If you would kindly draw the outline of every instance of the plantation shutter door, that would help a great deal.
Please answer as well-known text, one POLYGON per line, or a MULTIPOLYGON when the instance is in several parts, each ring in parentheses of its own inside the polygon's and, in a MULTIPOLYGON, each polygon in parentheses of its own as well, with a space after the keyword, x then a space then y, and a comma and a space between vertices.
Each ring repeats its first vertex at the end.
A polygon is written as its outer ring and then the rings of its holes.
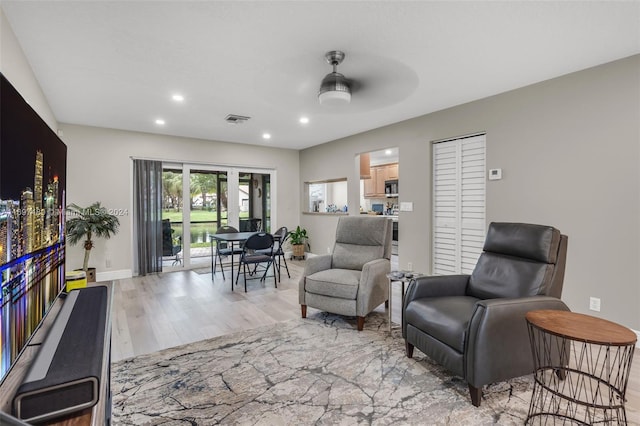
POLYGON ((485 220, 485 135, 478 135, 469 137, 433 143, 433 231, 432 273, 437 275, 471 273, 482 250, 486 231, 485 220))
POLYGON ((459 256, 457 240, 457 225, 458 219, 457 212, 459 203, 458 166, 458 144, 452 143, 438 143, 433 145, 433 196, 434 202, 433 209, 434 215, 433 244, 432 257, 433 255, 432 273, 438 275, 454 274, 456 270, 456 260, 459 256))

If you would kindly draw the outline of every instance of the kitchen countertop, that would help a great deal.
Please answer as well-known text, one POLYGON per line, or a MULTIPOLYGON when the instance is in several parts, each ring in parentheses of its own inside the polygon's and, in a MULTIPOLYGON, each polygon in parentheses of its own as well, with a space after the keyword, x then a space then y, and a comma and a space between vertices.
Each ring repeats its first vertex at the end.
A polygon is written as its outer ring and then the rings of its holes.
MULTIPOLYGON (((399 218, 399 216, 397 215, 375 215, 378 216, 382 216, 390 218, 395 222, 397 222, 399 218)), ((368 214, 370 213, 364 212, 360 212, 360 214, 368 214)))

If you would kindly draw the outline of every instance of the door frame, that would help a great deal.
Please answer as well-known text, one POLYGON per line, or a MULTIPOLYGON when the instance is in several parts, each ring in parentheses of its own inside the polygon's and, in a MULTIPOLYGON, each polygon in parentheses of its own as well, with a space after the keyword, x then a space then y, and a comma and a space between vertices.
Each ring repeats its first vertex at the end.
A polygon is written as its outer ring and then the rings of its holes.
POLYGON ((190 175, 192 170, 199 171, 227 172, 227 224, 239 229, 239 173, 254 173, 270 175, 270 198, 271 202, 270 213, 272 228, 277 221, 277 208, 274 201, 277 200, 277 174, 275 169, 256 168, 245 166, 218 165, 211 163, 181 162, 171 161, 162 161, 163 168, 169 168, 182 169, 183 204, 182 215, 182 226, 183 238, 182 245, 183 255, 181 264, 163 267, 163 271, 167 272, 203 266, 199 264, 191 264, 191 240, 185 236, 190 235, 191 228, 190 217, 191 208, 190 199, 190 175))

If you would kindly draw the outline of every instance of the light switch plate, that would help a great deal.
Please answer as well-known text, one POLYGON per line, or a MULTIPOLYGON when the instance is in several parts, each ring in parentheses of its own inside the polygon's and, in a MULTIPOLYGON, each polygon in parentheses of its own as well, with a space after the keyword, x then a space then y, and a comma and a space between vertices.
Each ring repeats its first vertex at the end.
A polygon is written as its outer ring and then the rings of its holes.
POLYGON ((400 211, 413 211, 413 202, 401 202, 400 205, 400 211))
POLYGON ((498 168, 499 169, 490 169, 489 172, 488 179, 491 180, 498 180, 502 179, 502 169, 498 168))

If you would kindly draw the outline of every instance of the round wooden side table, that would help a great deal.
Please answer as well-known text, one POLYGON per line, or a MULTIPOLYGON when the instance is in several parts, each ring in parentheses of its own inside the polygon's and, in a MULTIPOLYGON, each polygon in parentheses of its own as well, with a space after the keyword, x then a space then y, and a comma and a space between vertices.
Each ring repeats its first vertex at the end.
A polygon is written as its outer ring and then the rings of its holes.
POLYGON ((557 421, 563 424, 627 424, 625 408, 625 395, 637 336, 629 329, 613 322, 587 315, 565 311, 547 310, 539 310, 526 313, 534 365, 534 387, 526 424, 553 424, 557 421))

